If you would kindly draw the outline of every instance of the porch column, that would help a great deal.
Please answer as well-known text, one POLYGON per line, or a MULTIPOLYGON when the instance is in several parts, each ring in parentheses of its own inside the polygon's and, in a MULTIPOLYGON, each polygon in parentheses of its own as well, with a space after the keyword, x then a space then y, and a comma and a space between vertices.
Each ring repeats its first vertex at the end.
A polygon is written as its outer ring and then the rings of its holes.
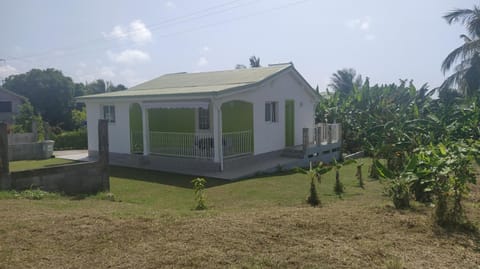
POLYGON ((218 104, 212 101, 211 104, 212 109, 213 107, 213 115, 212 119, 213 125, 214 149, 214 162, 216 162, 220 163, 220 171, 223 171, 223 149, 222 136, 223 138, 222 129, 222 124, 221 105, 218 104))
POLYGON ((150 154, 150 143, 149 126, 148 113, 148 109, 143 106, 141 107, 142 111, 142 121, 143 133, 142 131, 143 139, 143 155, 146 156, 150 154))

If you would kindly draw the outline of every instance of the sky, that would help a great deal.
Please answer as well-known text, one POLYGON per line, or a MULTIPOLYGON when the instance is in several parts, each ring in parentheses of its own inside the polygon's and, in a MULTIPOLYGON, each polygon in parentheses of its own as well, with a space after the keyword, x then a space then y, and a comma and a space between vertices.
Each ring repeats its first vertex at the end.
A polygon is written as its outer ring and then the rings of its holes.
POLYGON ((413 79, 418 86, 428 83, 431 88, 439 86, 446 77, 440 70, 441 63, 448 53, 463 43, 459 36, 466 31, 461 25, 448 25, 442 17, 447 12, 457 8, 471 8, 480 2, 461 0, 404 0, 400 1, 382 0, 288 0, 144 0, 89 0, 75 1, 53 0, 0 0, 0 81, 9 75, 27 72, 33 68, 56 68, 77 82, 89 82, 102 79, 129 87, 167 73, 186 72, 199 72, 232 69, 238 64, 249 65, 249 57, 253 55, 260 57, 262 67, 269 64, 292 62, 296 68, 313 87, 326 88, 333 73, 342 68, 354 68, 358 74, 369 77, 371 84, 397 82, 401 79, 413 79))

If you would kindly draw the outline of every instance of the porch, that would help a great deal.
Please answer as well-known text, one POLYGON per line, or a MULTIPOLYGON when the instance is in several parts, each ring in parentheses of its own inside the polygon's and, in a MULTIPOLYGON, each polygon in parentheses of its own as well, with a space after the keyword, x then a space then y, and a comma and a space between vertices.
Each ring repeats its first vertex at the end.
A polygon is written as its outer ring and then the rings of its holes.
MULTIPOLYGON (((215 155, 215 136, 211 133, 198 133, 176 132, 166 132, 150 131, 148 135, 150 142, 148 152, 154 155, 196 159, 213 160, 215 155)), ((242 131, 222 133, 222 149, 224 158, 230 158, 253 154, 253 135, 252 130, 242 131)), ((141 143, 143 136, 143 132, 132 132, 131 137, 132 153, 142 154, 144 152, 143 143, 141 143)))

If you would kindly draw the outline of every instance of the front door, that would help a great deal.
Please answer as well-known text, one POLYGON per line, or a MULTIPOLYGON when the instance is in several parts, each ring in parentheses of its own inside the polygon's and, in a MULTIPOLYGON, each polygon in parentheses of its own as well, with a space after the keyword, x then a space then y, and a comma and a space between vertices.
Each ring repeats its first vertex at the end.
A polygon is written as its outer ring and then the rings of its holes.
POLYGON ((294 118, 294 109, 295 105, 294 100, 286 100, 285 103, 285 146, 289 147, 290 146, 294 146, 294 118))

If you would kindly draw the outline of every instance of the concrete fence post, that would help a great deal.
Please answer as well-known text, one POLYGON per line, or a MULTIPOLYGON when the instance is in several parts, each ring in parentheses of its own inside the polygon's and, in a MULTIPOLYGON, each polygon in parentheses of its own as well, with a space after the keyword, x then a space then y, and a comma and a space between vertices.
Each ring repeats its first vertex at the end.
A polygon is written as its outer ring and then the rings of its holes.
POLYGON ((305 153, 308 147, 309 141, 309 130, 308 128, 304 128, 302 129, 303 139, 303 152, 305 153))
POLYGON ((333 125, 329 124, 325 127, 327 127, 327 143, 330 144, 332 143, 332 126, 333 125))
POLYGON ((102 191, 110 191, 109 172, 108 166, 109 164, 109 152, 108 129, 108 120, 99 120, 98 125, 98 135, 99 155, 99 159, 98 161, 100 165, 100 170, 102 186, 102 191))
POLYGON ((29 141, 32 142, 37 142, 39 138, 38 133, 38 125, 37 121, 32 121, 32 129, 33 137, 33 141, 29 141))
POLYGON ((9 167, 8 148, 8 144, 7 127, 6 123, 0 123, 0 189, 3 190, 7 190, 11 189, 11 181, 9 167))

